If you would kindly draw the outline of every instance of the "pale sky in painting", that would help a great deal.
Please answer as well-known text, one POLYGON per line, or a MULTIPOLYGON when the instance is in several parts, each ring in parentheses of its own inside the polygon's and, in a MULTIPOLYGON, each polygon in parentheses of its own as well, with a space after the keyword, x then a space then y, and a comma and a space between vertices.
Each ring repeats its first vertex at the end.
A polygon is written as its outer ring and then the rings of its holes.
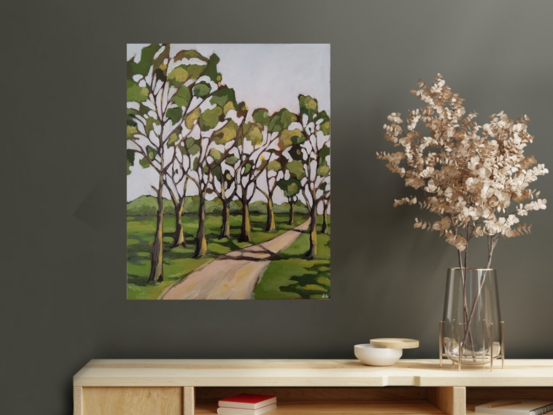
MULTIPOLYGON (((220 59, 218 70, 223 76, 223 83, 235 90, 237 100, 246 102, 250 109, 261 107, 267 108, 272 113, 284 107, 295 113, 299 112, 298 94, 310 95, 319 101, 319 109, 327 111, 330 116, 330 44, 172 44, 172 52, 184 49, 194 49, 206 56, 216 53, 220 59)), ((137 164, 131 168, 131 173, 127 178, 127 202, 143 195, 154 195, 151 185, 157 182, 156 173, 151 169, 144 169, 137 164)), ((138 53, 146 44, 129 44, 127 48, 127 60, 138 53)), ((274 200, 276 204, 287 202, 278 188, 274 200)), ((193 195, 198 192, 190 186, 188 194, 193 195)), ((253 200, 264 200, 263 196, 258 193, 253 200)), ((165 189, 164 196, 170 197, 165 189)))

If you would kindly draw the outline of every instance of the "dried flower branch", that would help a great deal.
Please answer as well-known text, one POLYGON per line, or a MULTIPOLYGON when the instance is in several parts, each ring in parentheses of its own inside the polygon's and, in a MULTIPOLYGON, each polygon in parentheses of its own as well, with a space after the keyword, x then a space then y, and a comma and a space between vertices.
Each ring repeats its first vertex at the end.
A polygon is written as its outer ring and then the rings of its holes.
POLYGON ((469 241, 473 238, 486 236, 488 240, 488 269, 499 237, 510 238, 530 233, 531 225, 521 224, 519 218, 530 212, 546 208, 546 199, 539 199, 539 192, 528 187, 548 171, 543 164, 538 164, 533 156, 524 156, 524 148, 535 138, 527 132, 528 117, 524 116, 513 121, 503 112, 490 116, 490 122, 480 126, 475 120, 477 113, 466 113, 462 99, 448 87, 439 73, 431 86, 419 81, 419 89, 410 92, 426 104, 425 108, 412 110, 404 122, 399 113, 392 113, 388 118, 389 124, 384 125, 386 139, 404 150, 392 153, 382 152, 376 153, 379 159, 386 160, 388 169, 404 178, 406 186, 422 190, 424 196, 419 202, 415 196, 394 200, 394 206, 418 203, 420 207, 439 216, 435 222, 415 219, 414 227, 437 232, 459 251, 459 264, 461 268, 466 267, 469 241), (429 131, 429 135, 424 135, 419 127, 421 122, 429 131), (465 254, 464 265, 461 254, 464 250, 465 254))

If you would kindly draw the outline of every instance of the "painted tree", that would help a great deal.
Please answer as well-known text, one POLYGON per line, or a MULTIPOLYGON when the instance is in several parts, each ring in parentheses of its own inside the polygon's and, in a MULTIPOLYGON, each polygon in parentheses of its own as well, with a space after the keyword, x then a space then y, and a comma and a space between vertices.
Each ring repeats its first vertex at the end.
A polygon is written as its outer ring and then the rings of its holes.
POLYGON ((262 163, 258 168, 261 172, 256 184, 256 188, 266 199, 267 218, 266 220, 265 231, 270 232, 276 230, 273 197, 279 181, 284 175, 285 167, 287 163, 287 159, 284 153, 286 149, 279 144, 279 139, 287 133, 287 129, 290 124, 296 120, 295 116, 286 109, 280 110, 269 117, 267 109, 260 109, 254 112, 254 119, 257 118, 263 125, 267 127, 266 134, 267 134, 265 150, 262 156, 262 163), (265 189, 259 184, 263 180, 265 189))
POLYGON ((252 111, 251 121, 243 123, 234 154, 238 161, 235 169, 236 173, 237 194, 242 206, 242 213, 241 232, 239 238, 239 242, 252 242, 251 222, 250 218, 249 205, 254 196, 257 189, 257 181, 270 162, 263 155, 278 143, 279 133, 285 129, 295 120, 296 116, 287 110, 283 109, 269 117, 267 109, 262 108, 252 111))
MULTIPOLYGON (((295 225, 295 206, 299 199, 298 197, 301 187, 301 177, 299 179, 290 175, 290 177, 281 179, 278 181, 278 185, 281 190, 288 201, 289 207, 289 218, 287 223, 290 225, 295 225)), ((286 177, 288 171, 284 167, 284 174, 286 177)), ((303 172, 303 165, 302 170, 303 172)))
POLYGON ((187 177, 189 166, 185 164, 183 157, 179 157, 177 160, 178 164, 174 163, 170 169, 169 169, 165 179, 165 185, 170 195, 171 200, 174 206, 175 216, 175 230, 173 237, 172 247, 182 246, 186 248, 186 242, 182 218, 188 183, 188 177, 187 177))
MULTIPOLYGON (((222 222, 219 239, 229 238, 231 237, 230 226, 230 204, 235 197, 237 192, 236 171, 236 166, 239 160, 235 155, 228 155, 222 162, 220 165, 213 169, 212 180, 211 184, 213 191, 217 196, 221 202, 222 206, 221 216, 222 222)), ((244 116, 237 130, 237 133, 241 131, 245 118, 244 116)))
MULTIPOLYGON (((173 159, 165 181, 165 184, 175 208, 175 231, 173 239, 173 248, 180 245, 186 246, 182 216, 192 163, 191 157, 199 151, 199 147, 192 136, 193 132, 193 121, 201 116, 202 106, 218 92, 218 80, 217 65, 220 59, 214 54, 208 60, 195 51, 182 51, 182 56, 190 60, 198 59, 206 63, 202 70, 197 69, 193 80, 186 81, 187 90, 184 102, 179 99, 170 110, 170 117, 172 122, 179 125, 168 144, 173 150, 173 159), (185 100, 189 101, 185 111, 182 104, 186 104, 185 100)), ((184 76, 181 69, 190 71, 190 67, 179 66, 174 69, 176 73, 174 77, 184 76)), ((178 82, 173 79, 173 83, 178 82)))
POLYGON ((331 194, 330 189, 330 170, 326 181, 322 183, 322 188, 323 194, 321 199, 323 219, 321 227, 321 234, 329 234, 328 216, 329 212, 328 212, 330 205, 331 194))
POLYGON ((243 123, 234 156, 238 159, 237 165, 235 170, 236 176, 236 191, 241 204, 241 232, 238 240, 241 242, 252 242, 251 223, 249 209, 249 205, 255 193, 256 187, 256 181, 260 172, 256 167, 261 162, 261 158, 263 151, 264 132, 265 128, 263 124, 253 121, 243 123))
MULTIPOLYGON (((174 206, 175 212, 175 229, 172 247, 181 246, 186 246, 186 242, 182 220, 186 195, 189 181, 189 177, 192 166, 192 157, 199 152, 199 147, 194 139, 191 135, 192 131, 185 122, 177 132, 177 137, 172 140, 172 144, 176 149, 173 153, 174 158, 168 171, 165 180, 165 184, 174 206)), ((183 113, 182 118, 187 117, 187 114, 183 113)))
MULTIPOLYGON (((198 148, 192 161, 192 168, 188 176, 198 189, 199 202, 198 215, 198 228, 196 236, 196 247, 194 255, 197 258, 205 256, 208 251, 206 228, 206 213, 205 206, 208 195, 214 193, 213 176, 221 176, 223 162, 230 156, 230 152, 236 145, 236 139, 239 128, 240 119, 245 116, 244 103, 238 104, 235 99, 234 90, 220 84, 222 75, 216 74, 218 89, 214 91, 206 89, 197 92, 204 97, 211 93, 210 105, 200 112, 193 116, 189 115, 185 122, 190 130, 196 129, 197 136, 188 139, 198 148)), ((215 85, 210 85, 210 88, 215 88, 215 85)))
POLYGON ((256 189, 266 198, 266 208, 267 216, 265 228, 265 231, 271 232, 276 230, 273 196, 277 186, 279 177, 282 175, 282 166, 281 161, 279 161, 278 151, 269 149, 263 157, 263 163, 259 168, 263 170, 256 184, 256 189), (266 190, 259 186, 261 178, 263 178, 266 186, 266 190), (272 159, 275 154, 277 155, 278 159, 272 159))
POLYGON ((324 198, 327 185, 326 181, 330 174, 329 158, 330 154, 330 119, 326 112, 318 110, 318 101, 310 96, 299 95, 301 133, 304 139, 300 148, 290 150, 291 155, 302 161, 305 174, 302 180, 302 187, 301 194, 310 214, 309 234, 310 238, 310 247, 306 254, 311 260, 317 256, 317 213, 319 204, 324 198))
POLYGON ((151 264, 148 282, 163 282, 163 191, 166 184, 166 174, 175 161, 175 148, 182 130, 183 121, 189 112, 194 112, 201 102, 194 103, 192 92, 196 86, 198 79, 206 72, 212 71, 218 60, 214 54, 209 60, 194 50, 183 50, 171 55, 170 45, 152 44, 142 49, 139 60, 132 58, 127 62, 127 135, 128 145, 127 164, 134 164, 136 153, 143 157, 139 163, 146 168, 152 168, 157 174, 157 185, 152 186, 157 202, 156 228, 151 256, 151 264))

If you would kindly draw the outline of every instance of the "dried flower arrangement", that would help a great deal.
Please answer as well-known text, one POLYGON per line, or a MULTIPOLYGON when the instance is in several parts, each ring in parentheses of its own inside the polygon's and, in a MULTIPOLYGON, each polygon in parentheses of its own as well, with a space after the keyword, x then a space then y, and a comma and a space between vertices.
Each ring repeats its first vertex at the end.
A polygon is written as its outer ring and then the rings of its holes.
POLYGON ((524 116, 513 121, 503 112, 491 115, 489 123, 480 126, 475 120, 477 113, 466 114, 462 99, 448 87, 439 73, 431 86, 419 81, 419 89, 410 92, 427 105, 423 108, 410 111, 405 123, 397 112, 387 117, 391 124, 384 125, 386 139, 404 150, 392 153, 378 152, 377 158, 388 161, 387 168, 405 179, 405 186, 423 190, 423 199, 418 201, 415 196, 395 200, 394 206, 418 204, 422 208, 438 215, 440 219, 433 222, 415 219, 414 227, 430 231, 436 231, 458 250, 459 267, 466 270, 468 258, 468 246, 471 238, 486 237, 488 244, 488 259, 486 268, 490 268, 494 249, 500 237, 511 238, 530 233, 531 225, 521 224, 519 217, 527 216, 528 212, 546 208, 546 199, 539 199, 539 192, 527 187, 548 171, 543 164, 538 164, 533 156, 524 156, 524 148, 535 138, 527 132, 528 117, 524 116), (424 136, 418 127, 421 121, 430 133, 424 136))

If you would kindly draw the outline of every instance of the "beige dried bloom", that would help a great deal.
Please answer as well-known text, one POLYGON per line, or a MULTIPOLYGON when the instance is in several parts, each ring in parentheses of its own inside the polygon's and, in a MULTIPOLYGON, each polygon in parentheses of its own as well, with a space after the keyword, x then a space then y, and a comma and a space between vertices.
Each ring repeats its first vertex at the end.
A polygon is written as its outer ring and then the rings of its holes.
POLYGON ((382 152, 376 153, 379 159, 386 160, 388 169, 404 178, 406 186, 422 191, 422 197, 411 196, 394 201, 394 206, 419 203, 420 207, 438 215, 439 219, 433 222, 415 220, 414 227, 437 232, 459 251, 459 266, 463 267, 461 252, 465 251, 465 268, 467 258, 468 244, 471 238, 486 236, 488 240, 488 268, 496 244, 500 236, 508 238, 530 233, 531 225, 521 224, 519 217, 527 216, 529 211, 546 209, 546 200, 538 198, 539 192, 528 187, 548 171, 543 164, 538 164, 534 156, 524 156, 525 147, 535 138, 527 132, 528 117, 524 116, 514 121, 503 112, 490 116, 489 122, 481 126, 475 121, 476 113, 466 113, 462 99, 448 87, 439 73, 431 86, 419 81, 419 89, 410 92, 427 105, 423 108, 410 111, 404 121, 399 113, 392 113, 388 118, 389 124, 384 125, 386 139, 403 150, 392 153, 382 152), (429 131, 424 135, 420 123, 429 131))

